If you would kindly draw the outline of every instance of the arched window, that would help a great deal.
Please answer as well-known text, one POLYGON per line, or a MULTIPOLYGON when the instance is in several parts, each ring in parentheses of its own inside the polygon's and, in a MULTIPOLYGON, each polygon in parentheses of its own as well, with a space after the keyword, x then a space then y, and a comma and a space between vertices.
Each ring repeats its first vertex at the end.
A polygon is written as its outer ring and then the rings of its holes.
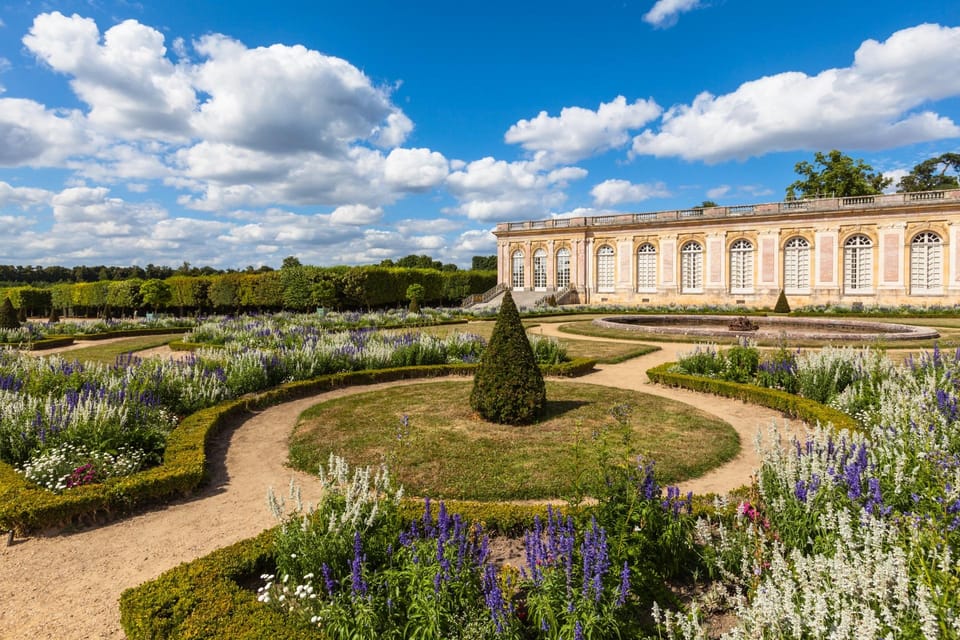
POLYGON ((537 249, 533 255, 533 264, 534 286, 535 290, 545 290, 547 285, 547 254, 545 250, 541 249, 537 249))
POLYGON ((523 290, 525 278, 524 277, 524 253, 518 250, 513 253, 512 258, 512 286, 514 290, 523 290))
POLYGON ((872 252, 873 248, 872 241, 865 235, 854 235, 847 239, 844 245, 844 289, 846 293, 868 292, 872 290, 873 278, 872 252))
POLYGON ((922 232, 914 237, 911 243, 910 273, 911 293, 922 293, 939 292, 942 288, 942 241, 939 235, 932 232, 922 232))
POLYGON ((703 247, 697 242, 691 241, 684 244, 681 249, 681 293, 696 292, 701 292, 703 285, 703 247))
POLYGON ((570 286, 570 250, 564 247, 559 249, 556 254, 556 286, 559 290, 570 286))
POLYGON ((732 292, 748 292, 753 290, 754 258, 754 247, 748 240, 740 239, 732 244, 730 250, 730 286, 732 292))
POLYGON ((597 289, 601 292, 614 292, 614 281, 615 253, 613 248, 608 245, 602 245, 597 252, 597 289))
POLYGON ((793 237, 787 241, 784 247, 784 286, 785 292, 809 292, 810 280, 810 244, 804 237, 793 237))
POLYGON ((656 277, 656 261, 657 255, 656 248, 651 243, 644 243, 638 248, 637 257, 637 287, 638 291, 655 291, 657 282, 656 277))

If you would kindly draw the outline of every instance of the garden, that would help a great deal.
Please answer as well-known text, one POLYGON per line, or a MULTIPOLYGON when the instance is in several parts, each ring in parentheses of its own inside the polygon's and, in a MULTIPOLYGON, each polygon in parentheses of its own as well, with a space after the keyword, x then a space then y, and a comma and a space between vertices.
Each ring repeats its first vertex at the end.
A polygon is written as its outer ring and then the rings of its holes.
MULTIPOLYGON (((631 465, 588 463, 582 467, 602 481, 592 487, 593 502, 534 508, 528 516, 505 515, 492 508, 461 516, 456 505, 428 501, 415 510, 403 499, 387 466, 350 470, 347 461, 332 455, 321 470, 328 496, 314 510, 298 503, 295 487, 287 505, 274 495, 271 504, 281 524, 253 549, 242 544, 216 559, 234 569, 219 576, 230 584, 261 568, 255 594, 262 615, 255 629, 295 637, 525 638, 708 638, 771 638, 960 637, 960 565, 957 554, 960 537, 960 432, 956 381, 960 375, 960 353, 932 352, 896 365, 877 349, 844 347, 800 352, 785 347, 762 352, 748 342, 725 349, 698 344, 671 369, 675 385, 692 378, 797 396, 849 416, 847 427, 814 426, 801 437, 785 438, 774 425, 762 436, 763 462, 756 483, 727 498, 701 499, 661 485, 654 462, 645 458, 631 465), (525 554, 519 568, 491 563, 489 545, 505 535, 523 538, 525 554)), ((185 589, 184 573, 175 571, 124 596, 125 611, 159 605, 157 589, 185 589)), ((128 633, 144 620, 129 615, 128 633)))
MULTIPOLYGON (((464 460, 453 455, 474 445, 453 438, 479 425, 470 422, 468 382, 446 381, 325 403, 304 415, 291 443, 291 459, 306 469, 319 469, 326 496, 314 508, 301 502, 297 489, 270 498, 278 528, 179 568, 124 594, 121 612, 128 637, 498 638, 767 638, 960 637, 960 445, 958 389, 960 352, 933 351, 896 363, 877 348, 765 349, 744 342, 733 346, 697 345, 656 376, 665 383, 746 397, 805 416, 825 417, 798 437, 787 436, 774 425, 761 435, 762 465, 754 483, 726 497, 691 496, 669 485, 698 472, 672 466, 668 453, 687 463, 688 440, 642 449, 656 434, 635 432, 632 426, 646 420, 667 431, 666 419, 635 396, 573 397, 592 385, 547 381, 547 414, 572 421, 573 459, 558 460, 539 495, 510 493, 517 487, 535 486, 532 473, 559 437, 544 421, 501 429, 512 438, 464 460), (482 457, 521 465, 489 474, 496 479, 478 496, 482 457), (507 540, 522 541, 523 557, 505 565, 493 551, 507 540), (561 497, 551 503, 508 502, 532 497, 561 497), (524 442, 543 437, 524 461, 524 442), (437 461, 449 460, 450 476, 437 472, 437 461), (432 438, 443 423, 450 433, 432 438), (404 492, 435 499, 405 499, 404 492)), ((164 443, 188 413, 251 393, 337 372, 480 361, 490 339, 445 332, 327 328, 282 315, 200 322, 181 342, 196 349, 182 362, 124 358, 110 366, 3 353, 0 389, 4 402, 3 451, 22 472, 49 464, 46 485, 65 494, 115 474, 130 473, 163 460, 164 443)), ((541 363, 567 360, 563 345, 546 339, 530 347, 541 363)), ((722 439, 722 429, 690 440, 722 439)))

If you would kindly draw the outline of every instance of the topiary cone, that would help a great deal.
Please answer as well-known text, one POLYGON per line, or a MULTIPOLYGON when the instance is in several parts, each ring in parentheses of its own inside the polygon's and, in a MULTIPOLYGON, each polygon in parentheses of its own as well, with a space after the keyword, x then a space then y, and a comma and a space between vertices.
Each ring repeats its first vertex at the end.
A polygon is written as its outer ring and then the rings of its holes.
POLYGON ((508 290, 504 295, 492 335, 475 372, 474 383, 470 399, 471 407, 485 419, 500 424, 520 425, 532 423, 541 415, 546 404, 545 383, 511 295, 508 290))

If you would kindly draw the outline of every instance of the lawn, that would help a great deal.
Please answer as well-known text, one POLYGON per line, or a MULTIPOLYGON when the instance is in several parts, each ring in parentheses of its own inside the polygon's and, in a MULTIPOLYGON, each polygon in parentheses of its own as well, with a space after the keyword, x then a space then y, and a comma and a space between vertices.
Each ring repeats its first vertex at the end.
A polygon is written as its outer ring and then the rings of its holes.
POLYGON ((468 406, 472 381, 457 380, 397 387, 324 402, 303 413, 291 437, 290 456, 294 467, 312 472, 334 452, 356 466, 386 462, 409 494, 451 499, 506 500, 564 498, 587 492, 605 465, 633 463, 638 455, 657 462, 658 477, 666 484, 696 477, 732 458, 739 451, 739 438, 728 424, 682 404, 638 392, 579 383, 547 381, 548 413, 539 423, 523 427, 500 426, 480 419, 468 406), (611 414, 618 410, 619 420, 611 414))

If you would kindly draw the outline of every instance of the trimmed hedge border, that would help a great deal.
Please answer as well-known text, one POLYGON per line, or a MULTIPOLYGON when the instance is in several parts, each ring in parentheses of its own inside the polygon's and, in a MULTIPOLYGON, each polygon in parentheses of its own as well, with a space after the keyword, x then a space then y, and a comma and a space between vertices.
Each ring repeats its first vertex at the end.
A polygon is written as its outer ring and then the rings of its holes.
POLYGON ((113 338, 132 337, 171 334, 183 334, 192 330, 192 327, 169 327, 165 328, 153 328, 122 330, 91 334, 76 334, 72 336, 76 341, 95 341, 113 338))
MULTIPOLYGON (((75 342, 73 336, 54 336, 32 341, 30 344, 30 351, 35 351, 72 345, 75 342)), ((2 343, 4 346, 19 347, 20 343, 2 343)))
MULTIPOLYGON (((398 380, 472 374, 476 364, 449 364, 339 373, 282 385, 266 391, 200 410, 186 417, 168 437, 163 464, 130 476, 110 479, 100 484, 84 485, 58 495, 29 482, 11 466, 0 463, 0 529, 22 534, 44 529, 63 527, 73 523, 93 523, 102 517, 109 518, 134 508, 192 494, 205 479, 206 446, 236 416, 291 400, 346 386, 373 384, 398 380)), ((591 371, 596 361, 582 359, 542 368, 545 375, 573 377, 591 371)))
POLYGON ((661 384, 688 389, 741 400, 748 403, 764 406, 801 420, 809 424, 832 424, 835 429, 840 430, 859 431, 859 426, 853 418, 837 410, 808 399, 783 391, 711 378, 679 373, 670 371, 677 363, 666 363, 647 370, 647 375, 651 381, 661 384))

